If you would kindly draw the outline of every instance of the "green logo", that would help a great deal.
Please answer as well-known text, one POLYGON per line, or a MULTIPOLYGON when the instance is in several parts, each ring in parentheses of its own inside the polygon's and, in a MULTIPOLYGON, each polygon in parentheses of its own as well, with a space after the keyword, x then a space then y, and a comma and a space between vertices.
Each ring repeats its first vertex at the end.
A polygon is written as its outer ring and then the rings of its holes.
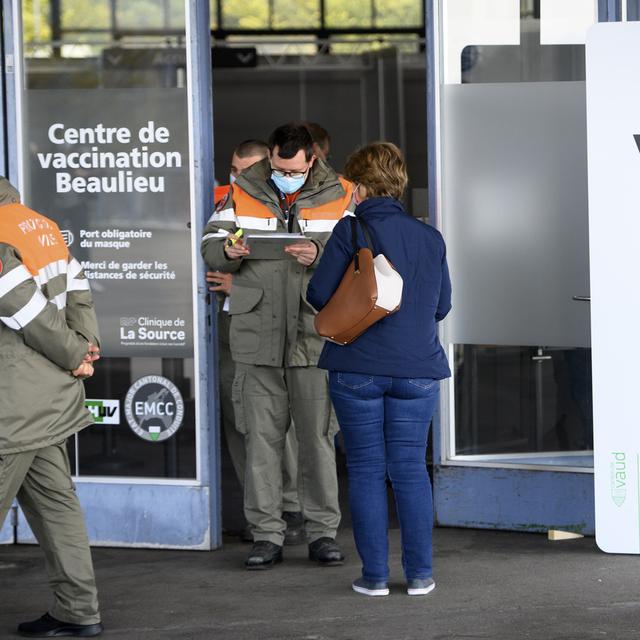
POLYGON ((136 435, 145 440, 152 442, 161 442, 173 436, 182 424, 184 416, 184 402, 181 394, 177 387, 168 379, 161 376, 150 375, 139 379, 132 385, 127 393, 124 405, 127 422, 136 435))
POLYGON ((612 499, 616 506, 621 507, 626 499, 627 469, 626 454, 622 452, 612 452, 613 459, 610 465, 611 487, 611 493, 612 499))
POLYGON ((94 419, 94 423, 99 424, 119 424, 120 420, 119 400, 85 399, 85 407, 92 413, 94 419))

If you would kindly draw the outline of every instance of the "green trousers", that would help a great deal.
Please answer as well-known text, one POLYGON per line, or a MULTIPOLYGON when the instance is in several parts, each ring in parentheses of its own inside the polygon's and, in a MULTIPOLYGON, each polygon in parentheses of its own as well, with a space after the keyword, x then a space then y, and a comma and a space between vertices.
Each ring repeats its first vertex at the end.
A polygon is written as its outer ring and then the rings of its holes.
POLYGON ((0 456, 0 527, 16 497, 37 540, 44 553, 49 582, 54 594, 54 601, 49 613, 58 620, 76 624, 94 624, 100 621, 96 586, 89 544, 83 515, 71 477, 65 442, 56 445, 21 453, 0 456))
MULTIPOLYGON (((233 466, 240 484, 244 486, 246 460, 245 443, 244 435, 237 430, 232 399, 232 387, 235 374, 235 363, 232 359, 228 342, 229 321, 227 313, 220 313, 218 317, 219 351, 219 391, 221 410, 221 422, 233 466)), ((285 444, 282 467, 283 480, 282 511, 295 512, 300 512, 301 508, 298 496, 298 444, 295 431, 295 427, 291 424, 288 429, 285 444)))
POLYGON ((236 363, 236 372, 232 390, 236 427, 245 437, 246 463, 244 490, 245 516, 251 527, 255 541, 265 540, 282 545, 286 523, 282 518, 283 502, 282 462, 290 417, 295 424, 299 450, 298 492, 309 542, 325 536, 335 538, 340 519, 334 440, 336 431, 330 418, 331 405, 328 393, 326 372, 314 367, 282 367, 259 366, 236 363))

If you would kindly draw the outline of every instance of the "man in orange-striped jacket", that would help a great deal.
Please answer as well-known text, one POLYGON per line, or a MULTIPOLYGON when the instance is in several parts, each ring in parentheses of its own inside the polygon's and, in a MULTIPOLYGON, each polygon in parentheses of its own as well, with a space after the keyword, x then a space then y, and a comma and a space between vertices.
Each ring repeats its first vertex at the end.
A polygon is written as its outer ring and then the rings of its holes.
POLYGON ((54 598, 51 610, 39 619, 18 625, 18 633, 26 637, 73 636, 92 637, 102 632, 92 561, 83 515, 70 475, 66 439, 94 421, 84 404, 85 397, 82 379, 93 374, 93 363, 98 357, 98 329, 88 282, 79 263, 70 254, 55 222, 20 204, 18 193, 4 178, 0 179, 0 527, 16 497, 43 551, 54 598))
MULTIPOLYGON (((235 374, 235 364, 232 358, 229 345, 230 316, 227 312, 227 298, 224 294, 219 301, 221 309, 218 314, 218 347, 220 410, 220 420, 222 425, 229 454, 240 485, 244 488, 246 457, 244 436, 236 428, 232 399, 232 385, 235 374)), ((282 516, 287 523, 284 544, 301 544, 305 542, 303 519, 299 503, 297 482, 298 476, 298 449, 295 429, 292 425, 287 432, 283 462, 283 493, 282 516)), ((255 139, 248 139, 239 144, 232 153, 229 178, 231 184, 216 187, 214 197, 216 209, 225 209, 231 190, 231 186, 243 172, 269 155, 269 148, 266 143, 255 139)), ((231 288, 232 274, 219 271, 207 271, 206 276, 210 291, 229 295, 231 288)), ((253 543, 253 536, 249 526, 245 526, 240 533, 241 540, 253 543)))
POLYGON ((236 426, 245 436, 247 463, 245 481, 245 515, 253 531, 254 545, 245 562, 246 569, 265 569, 281 561, 285 524, 282 514, 282 484, 281 463, 289 415, 294 419, 299 446, 299 494, 309 541, 309 559, 325 565, 341 564, 345 558, 334 540, 340 519, 335 462, 334 435, 330 426, 330 405, 325 374, 315 367, 324 341, 313 330, 314 310, 305 302, 305 292, 313 269, 336 222, 353 211, 352 186, 313 154, 313 140, 303 124, 287 124, 275 130, 269 139, 270 157, 252 166, 238 178, 224 207, 217 208, 205 229, 201 250, 210 269, 234 273, 229 302, 231 353, 237 367, 232 389, 236 426), (241 242, 230 243, 230 234, 242 227, 245 235, 303 233, 301 241, 288 246, 278 259, 252 259, 250 249, 241 242))

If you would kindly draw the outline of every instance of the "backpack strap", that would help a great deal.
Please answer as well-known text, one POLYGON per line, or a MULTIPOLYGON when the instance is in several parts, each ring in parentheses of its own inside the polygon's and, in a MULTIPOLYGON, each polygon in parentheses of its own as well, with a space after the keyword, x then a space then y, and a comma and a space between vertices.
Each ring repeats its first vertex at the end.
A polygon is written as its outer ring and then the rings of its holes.
POLYGON ((357 274, 359 271, 359 259, 357 237, 357 221, 355 215, 350 216, 352 239, 352 247, 353 253, 354 269, 357 274))

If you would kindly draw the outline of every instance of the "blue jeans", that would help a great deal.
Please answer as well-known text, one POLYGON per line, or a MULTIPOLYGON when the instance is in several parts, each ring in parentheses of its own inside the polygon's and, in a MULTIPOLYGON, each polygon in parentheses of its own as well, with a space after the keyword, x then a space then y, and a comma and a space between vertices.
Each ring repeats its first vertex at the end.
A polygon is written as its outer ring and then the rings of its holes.
POLYGON ((355 543, 363 564, 363 578, 375 581, 386 581, 389 575, 388 560, 388 514, 386 477, 391 478, 401 530, 403 568, 407 579, 424 579, 432 576, 432 546, 433 506, 430 480, 426 468, 426 450, 429 427, 439 393, 439 381, 431 379, 416 379, 338 372, 330 372, 329 379, 331 396, 345 443, 349 481, 349 498, 355 543))

